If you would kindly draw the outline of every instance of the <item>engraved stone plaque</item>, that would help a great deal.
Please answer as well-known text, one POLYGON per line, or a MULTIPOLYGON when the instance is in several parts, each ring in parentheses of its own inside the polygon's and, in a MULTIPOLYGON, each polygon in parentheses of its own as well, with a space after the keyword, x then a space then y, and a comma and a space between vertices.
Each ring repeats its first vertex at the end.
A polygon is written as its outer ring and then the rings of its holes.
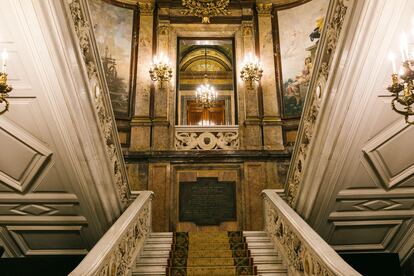
POLYGON ((211 225, 220 225, 221 222, 228 221, 236 221, 236 205, 235 182, 227 181, 219 182, 217 177, 202 177, 197 178, 197 182, 179 182, 179 222, 192 222, 200 226, 211 225))

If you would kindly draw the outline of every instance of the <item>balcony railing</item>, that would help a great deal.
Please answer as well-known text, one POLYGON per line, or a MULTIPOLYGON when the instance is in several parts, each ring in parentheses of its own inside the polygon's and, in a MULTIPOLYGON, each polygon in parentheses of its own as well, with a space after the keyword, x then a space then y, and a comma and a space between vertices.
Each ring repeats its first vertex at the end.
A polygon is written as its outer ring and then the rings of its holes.
POLYGON ((235 150, 239 149, 239 133, 238 126, 210 126, 206 127, 194 126, 175 126, 175 146, 176 150, 235 150))
POLYGON ((361 275, 345 262, 303 219, 277 194, 275 190, 263 190, 264 204, 265 229, 272 241, 287 263, 290 275, 342 275, 346 276, 361 275))
POLYGON ((147 236, 151 231, 151 204, 153 193, 149 191, 142 191, 133 202, 85 257, 82 261, 69 275, 72 276, 81 276, 98 275, 102 276, 119 275, 128 275, 136 260, 136 258, 143 246, 147 236))

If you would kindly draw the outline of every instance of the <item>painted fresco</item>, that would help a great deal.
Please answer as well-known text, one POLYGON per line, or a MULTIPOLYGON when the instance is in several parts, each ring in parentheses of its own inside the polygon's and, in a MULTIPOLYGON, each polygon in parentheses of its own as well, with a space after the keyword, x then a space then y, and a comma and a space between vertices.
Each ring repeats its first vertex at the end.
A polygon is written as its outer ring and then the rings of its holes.
POLYGON ((134 10, 117 6, 100 0, 90 0, 89 4, 93 20, 95 35, 105 73, 114 112, 117 118, 129 117, 131 95, 130 78, 133 29, 134 15, 134 10))
POLYGON ((300 117, 305 99, 313 67, 313 61, 319 36, 319 30, 322 26, 329 2, 329 0, 314 0, 304 4, 288 9, 277 11, 278 28, 280 51, 280 64, 281 74, 279 74, 282 91, 283 118, 295 118, 300 117))

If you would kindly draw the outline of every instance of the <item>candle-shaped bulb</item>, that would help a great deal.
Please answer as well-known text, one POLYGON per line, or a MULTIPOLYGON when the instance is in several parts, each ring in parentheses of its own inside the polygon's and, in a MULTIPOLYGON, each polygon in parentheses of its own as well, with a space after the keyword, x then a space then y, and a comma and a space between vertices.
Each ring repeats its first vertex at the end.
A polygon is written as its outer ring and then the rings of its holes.
POLYGON ((6 71, 6 62, 8 58, 8 51, 7 53, 6 49, 4 49, 1 55, 2 61, 2 69, 1 73, 4 73, 5 75, 6 71))
POLYGON ((396 58, 394 53, 390 52, 388 56, 388 57, 392 64, 392 73, 395 74, 397 73, 396 62, 395 60, 396 58))

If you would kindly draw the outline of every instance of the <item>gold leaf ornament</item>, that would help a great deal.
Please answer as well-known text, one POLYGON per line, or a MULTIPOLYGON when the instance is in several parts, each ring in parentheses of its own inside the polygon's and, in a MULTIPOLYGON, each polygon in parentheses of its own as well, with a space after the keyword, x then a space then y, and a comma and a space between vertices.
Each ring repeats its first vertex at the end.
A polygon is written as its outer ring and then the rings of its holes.
POLYGON ((183 11, 183 15, 190 15, 197 16, 202 18, 202 23, 206 23, 206 24, 210 23, 210 17, 221 15, 228 15, 229 13, 227 8, 229 4, 230 0, 182 0, 182 5, 187 9, 183 11))

